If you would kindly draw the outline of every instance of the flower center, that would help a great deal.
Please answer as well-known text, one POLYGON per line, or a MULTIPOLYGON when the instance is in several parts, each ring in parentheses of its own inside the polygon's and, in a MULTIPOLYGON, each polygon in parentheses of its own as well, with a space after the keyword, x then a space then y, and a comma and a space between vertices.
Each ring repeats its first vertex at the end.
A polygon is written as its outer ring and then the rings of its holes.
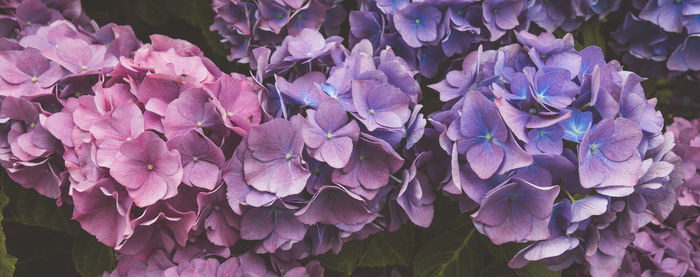
POLYGON ((594 152, 598 150, 599 149, 599 145, 595 143, 593 145, 592 143, 589 147, 589 152, 594 152))
POLYGON ((681 4, 682 2, 682 0, 675 0, 674 3, 677 4, 681 4))
POLYGON ((32 22, 31 21, 27 21, 26 24, 28 26, 32 25, 32 22))
POLYGON ((281 19, 285 16, 281 13, 278 13, 276 17, 279 19, 281 19))
POLYGON ((326 137, 329 141, 330 140, 333 138, 333 134, 329 133, 327 133, 326 137))
POLYGON ((292 153, 287 153, 285 156, 285 160, 289 161, 290 160, 291 160, 293 156, 292 153))
POLYGON ((35 76, 31 78, 31 82, 34 83, 36 83, 38 80, 39 79, 35 76))
POLYGON ((497 14, 499 10, 495 8, 492 10, 493 15, 494 14, 497 14))
POLYGON ((527 111, 531 114, 536 114, 537 110, 537 109, 533 107, 534 108, 531 108, 527 111))
POLYGON ((30 128, 34 128, 36 125, 35 121, 34 123, 33 121, 30 125, 30 128))
POLYGON ((416 25, 420 24, 421 22, 421 20, 419 19, 415 19, 414 22, 416 25))
POLYGON ((485 138, 486 141, 491 142, 493 141, 494 136, 489 132, 490 133, 486 133, 485 138))
POLYGON ((513 202, 517 201, 519 197, 517 196, 519 195, 513 194, 512 194, 508 196, 508 200, 511 202, 513 202))
POLYGON ((147 163, 147 169, 148 171, 152 171, 154 169, 154 165, 149 163, 148 165, 147 163))
POLYGON ((198 162, 199 161, 198 157, 193 157, 193 162, 198 162))
POLYGON ((231 118, 233 115, 233 113, 231 112, 227 112, 226 116, 227 114, 227 117, 231 118))
POLYGON ((200 121, 199 120, 196 124, 197 127, 202 127, 203 125, 204 124, 200 121))
POLYGON ((375 114, 375 110, 373 109, 369 109, 369 111, 368 111, 370 115, 374 115, 375 114))
POLYGON ((86 66, 81 66, 81 70, 84 71, 85 71, 89 68, 86 66))
POLYGON ((365 158, 365 156, 361 154, 358 156, 358 160, 363 161, 365 158))

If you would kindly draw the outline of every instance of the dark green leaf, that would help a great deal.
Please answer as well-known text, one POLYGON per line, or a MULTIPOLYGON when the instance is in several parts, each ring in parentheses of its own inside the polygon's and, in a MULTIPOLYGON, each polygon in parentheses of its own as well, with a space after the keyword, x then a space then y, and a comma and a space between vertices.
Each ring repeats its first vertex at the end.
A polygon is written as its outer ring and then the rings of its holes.
POLYGON ((43 227, 67 233, 71 235, 76 235, 81 229, 77 222, 70 220, 72 216, 72 207, 65 205, 61 207, 56 207, 56 200, 45 197, 30 189, 26 189, 13 182, 3 173, 3 183, 5 190, 11 201, 7 208, 11 218, 22 224, 43 227))
POLYGON ((88 234, 84 234, 74 240, 72 250, 72 256, 74 265, 78 273, 79 273, 84 277, 93 277, 102 276, 103 272, 114 270, 115 264, 114 253, 112 249, 98 242, 95 237, 88 234))
POLYGON ((386 232, 382 232, 369 237, 365 243, 366 247, 364 252, 360 259, 359 264, 360 267, 380 267, 394 265, 408 266, 412 258, 413 244, 412 244, 414 235, 413 230, 410 226, 406 226, 398 231, 390 233, 386 232))
POLYGON ((577 32, 580 32, 583 40, 582 43, 576 43, 576 49, 580 50, 586 47, 593 45, 599 46, 602 50, 605 55, 606 51, 606 41, 601 30, 602 23, 595 18, 593 18, 582 25, 577 32))
POLYGON ((446 232, 425 243, 424 247, 419 250, 415 257, 413 271, 415 277, 427 277, 478 276, 485 261, 484 256, 481 252, 482 247, 479 239, 474 241, 473 237, 478 235, 475 228, 467 229, 461 228, 453 232, 446 232))
POLYGON ((343 245, 341 251, 336 255, 331 252, 319 256, 319 260, 323 266, 329 269, 343 273, 349 276, 357 267, 365 249, 364 241, 353 241, 343 245))
MULTIPOLYGON (((0 276, 13 276, 15 269, 15 265, 18 259, 11 255, 7 251, 5 234, 2 228, 2 225, 0 225, 0 276)), ((5 194, 3 190, 0 190, 0 222, 2 221, 3 217, 2 211, 9 202, 9 198, 5 194)))
POLYGON ((412 226, 406 226, 395 232, 383 232, 373 235, 362 241, 354 241, 344 244, 342 249, 337 256, 330 252, 319 257, 320 262, 327 268, 349 275, 353 273, 357 267, 382 267, 399 265, 402 266, 409 266, 412 257, 413 247, 413 237, 414 235, 412 226))

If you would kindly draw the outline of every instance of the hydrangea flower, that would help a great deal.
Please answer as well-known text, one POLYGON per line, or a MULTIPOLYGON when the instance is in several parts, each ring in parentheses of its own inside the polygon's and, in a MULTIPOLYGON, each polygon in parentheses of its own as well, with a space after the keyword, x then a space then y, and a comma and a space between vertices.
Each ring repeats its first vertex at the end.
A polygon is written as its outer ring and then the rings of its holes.
POLYGON ((311 150, 311 155, 319 161, 328 163, 331 167, 338 168, 343 168, 348 162, 353 152, 353 146, 357 141, 360 133, 360 129, 357 123, 353 121, 348 122, 348 115, 337 101, 327 101, 320 104, 318 111, 310 110, 307 113, 307 119, 302 130, 302 135, 304 142, 311 150))
MULTIPOLYGON (((245 217, 241 225, 241 238, 256 241, 256 252, 287 256, 291 260, 304 258, 307 251, 316 255, 332 250, 337 253, 345 241, 363 238, 382 229, 387 220, 380 215, 387 202, 407 212, 393 216, 389 221, 400 223, 385 227, 392 231, 403 222, 408 212, 421 226, 428 226, 432 219, 434 197, 421 197, 434 194, 425 173, 408 174, 408 187, 401 194, 403 209, 396 204, 403 181, 397 175, 413 155, 425 134, 426 122, 417 103, 421 96, 420 87, 407 63, 390 48, 375 51, 369 40, 363 40, 349 50, 331 38, 315 38, 300 42, 303 35, 289 36, 281 47, 256 49, 255 79, 266 88, 262 97, 263 109, 269 118, 262 124, 251 129, 222 169, 222 176, 227 188, 227 199, 234 212, 245 217), (280 219, 264 226, 264 230, 249 229, 250 220, 259 220, 261 214, 280 219), (295 42, 302 50, 292 54, 295 42)), ((427 159, 423 159, 413 171, 424 170, 427 159)), ((315 30, 302 30, 300 34, 319 35, 315 30)))
MULTIPOLYGON (((252 49, 258 46, 280 45, 285 38, 286 34, 297 36, 305 29, 321 30, 327 35, 336 34, 338 28, 343 22, 346 17, 346 12, 342 6, 335 2, 313 0, 307 1, 278 1, 266 0, 250 2, 244 2, 229 0, 214 0, 212 4, 212 8, 216 14, 213 25, 209 29, 217 32, 222 36, 226 46, 230 51, 229 60, 254 63, 254 59, 250 59, 252 49), (334 20, 326 20, 330 17, 334 20)), ((305 57, 306 52, 301 56, 305 57)))
POLYGON ((495 50, 477 50, 468 55, 463 62, 463 69, 447 72, 445 80, 431 86, 439 92, 446 103, 443 110, 429 116, 432 125, 439 134, 438 141, 444 155, 449 155, 450 165, 441 171, 448 176, 440 181, 443 192, 477 204, 478 210, 471 215, 478 231, 488 236, 493 243, 530 242, 510 262, 511 267, 519 268, 532 261, 540 261, 553 271, 568 268, 574 263, 582 263, 587 273, 596 276, 612 276, 623 263, 625 249, 631 245, 640 228, 650 222, 661 222, 671 214, 680 182, 680 159, 671 152, 674 140, 662 134, 662 118, 655 108, 656 100, 646 100, 641 83, 643 78, 624 70, 614 62, 606 64, 599 50, 590 47, 579 52, 574 50, 571 35, 557 39, 548 34, 537 36, 520 31, 517 35, 520 44, 507 45, 495 50))

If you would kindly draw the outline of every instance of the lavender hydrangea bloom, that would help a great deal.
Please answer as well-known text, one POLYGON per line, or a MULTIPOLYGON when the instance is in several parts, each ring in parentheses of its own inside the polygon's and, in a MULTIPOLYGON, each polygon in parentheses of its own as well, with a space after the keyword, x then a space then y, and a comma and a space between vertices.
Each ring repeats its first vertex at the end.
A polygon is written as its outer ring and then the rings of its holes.
POLYGON ((0 54, 0 64, 1 79, 5 82, 0 82, 0 89, 2 95, 20 97, 33 97, 46 95, 50 94, 54 84, 63 76, 63 71, 59 65, 44 58, 39 51, 33 48, 28 48, 21 51, 6 51, 0 54))
POLYGON ((276 80, 277 87, 282 94, 292 99, 293 102, 299 103, 304 106, 315 108, 318 108, 319 104, 329 97, 323 93, 322 89, 319 89, 320 85, 326 83, 326 79, 324 75, 319 72, 310 72, 298 78, 291 84, 282 78, 277 77, 276 80))
MULTIPOLYGON (((410 118, 410 112, 408 108, 408 104, 410 100, 400 89, 389 84, 384 83, 375 79, 357 80, 352 83, 352 91, 353 99, 358 116, 370 132, 380 127, 387 128, 400 128, 410 118)), ((379 72, 379 76, 386 76, 379 72)))
POLYGON ((115 160, 110 172, 114 179, 126 188, 136 205, 140 207, 149 206, 159 200, 173 197, 177 193, 177 189, 182 179, 183 171, 179 152, 167 149, 166 145, 155 133, 145 132, 135 138, 122 144, 120 148, 120 156, 115 160))
POLYGON ((486 234, 496 244, 502 244, 508 242, 518 242, 542 240, 550 236, 548 228, 549 220, 552 214, 552 207, 559 190, 559 186, 545 187, 539 187, 523 180, 515 179, 509 183, 498 187, 489 192, 482 201, 480 209, 472 215, 475 225, 481 232, 486 234))
POLYGON ((181 161, 183 168, 183 173, 182 182, 188 185, 203 188, 209 190, 213 190, 219 182, 220 178, 219 171, 225 160, 223 152, 212 141, 205 137, 200 136, 196 131, 191 130, 184 135, 175 138, 167 142, 168 148, 176 150, 180 153, 181 161))
POLYGON ((670 55, 667 61, 667 67, 671 70, 684 71, 693 70, 695 71, 700 70, 700 34, 691 35, 686 37, 682 44, 670 55))
POLYGON ((302 130, 302 135, 304 142, 310 149, 311 155, 317 160, 328 163, 331 167, 338 168, 343 168, 348 162, 352 154, 353 146, 358 140, 360 129, 355 121, 348 122, 347 114, 336 100, 329 100, 321 103, 317 111, 311 110, 307 111, 307 119, 302 130))
POLYGON ((483 2, 483 17, 484 23, 490 32, 491 34, 491 40, 495 40, 504 35, 506 31, 512 29, 518 25, 518 17, 524 5, 524 1, 514 0, 488 0, 483 2))
POLYGON ((352 193, 347 191, 341 187, 331 186, 327 186, 322 188, 318 191, 307 205, 295 213, 299 221, 311 225, 318 223, 331 224, 338 224, 355 225, 364 222, 370 218, 372 214, 364 205, 364 200, 358 196, 352 193))
POLYGON ((409 169, 405 170, 402 175, 402 185, 397 198, 397 202, 404 210, 413 223, 419 226, 427 228, 432 221, 434 211, 433 202, 436 197, 432 192, 430 188, 430 182, 426 173, 418 172, 418 167, 423 167, 432 158, 430 152, 424 152, 419 155, 409 169))
POLYGON ((419 47, 423 45, 423 42, 432 42, 439 38, 438 33, 438 26, 442 19, 442 13, 435 8, 428 5, 414 4, 410 4, 397 13, 393 15, 393 21, 396 26, 396 28, 408 45, 412 47, 419 47))
POLYGON ((265 207, 253 208, 244 213, 241 223, 241 238, 248 240, 262 240, 262 248, 267 252, 275 252, 277 248, 287 249, 293 244, 303 239, 306 233, 307 227, 295 217, 293 210, 281 209, 272 205, 271 207, 265 207))
POLYGON ((692 0, 688 0, 684 1, 648 1, 645 7, 641 11, 639 15, 640 18, 654 23, 660 26, 666 31, 680 33, 685 25, 700 11, 700 3, 692 0))
MULTIPOLYGON (((629 246, 640 227, 650 222, 661 222, 670 215, 680 179, 680 160, 671 152, 672 140, 661 133, 663 124, 654 99, 646 100, 639 75, 624 70, 614 61, 606 64, 599 49, 589 47, 579 53, 573 48, 572 37, 567 35, 561 40, 549 35, 537 36, 522 32, 517 36, 521 44, 508 45, 496 50, 475 50, 464 59, 461 72, 455 70, 448 73, 445 80, 433 86, 446 102, 442 110, 429 116, 434 132, 440 133, 436 141, 450 162, 445 178, 438 181, 442 191, 460 200, 460 207, 465 211, 480 205, 473 217, 477 229, 496 243, 515 241, 532 241, 510 263, 511 267, 521 268, 531 261, 540 261, 552 270, 562 270, 576 263, 583 264, 586 273, 596 276, 609 276, 615 273, 623 262, 625 248, 629 246), (473 137, 485 140, 486 134, 471 135, 462 128, 465 124, 503 127, 483 129, 494 131, 490 138, 495 141, 501 129, 509 136, 517 150, 524 146, 531 161, 500 172, 480 172, 487 158, 470 160, 469 152, 474 146, 467 142, 473 137), (554 212, 538 219, 527 213, 528 208, 516 209, 520 214, 509 219, 502 203, 523 198, 514 192, 510 198, 505 192, 514 182, 526 184, 547 191, 547 204, 530 210, 554 212), (562 200, 553 205, 559 190, 571 200, 562 200), (519 228, 524 224, 511 222, 528 219, 531 227, 519 228)), ((538 205, 545 201, 534 200, 531 204, 538 205)))
POLYGON ((369 135, 361 134, 357 143, 356 150, 352 154, 346 166, 340 169, 334 169, 332 176, 333 181, 347 187, 349 190, 369 199, 374 198, 379 189, 388 183, 391 174, 399 170, 403 164, 404 160, 393 150, 389 144, 383 141, 369 135))
POLYGON ((632 193, 641 164, 641 160, 636 150, 642 138, 641 130, 632 122, 623 118, 616 119, 604 119, 594 129, 589 131, 583 138, 579 150, 579 172, 582 188, 596 188, 599 193, 610 196, 621 197, 632 193))
POLYGON ((519 147, 503 121, 498 115, 498 110, 495 105, 479 92, 470 92, 465 97, 460 119, 451 124, 447 132, 448 137, 456 142, 457 151, 465 155, 471 169, 482 179, 486 179, 496 174, 502 174, 513 169, 526 166, 532 163, 532 157, 519 147))
POLYGON ((304 142, 298 129, 295 124, 285 120, 277 119, 264 124, 250 131, 247 144, 249 149, 244 159, 245 178, 248 184, 261 191, 269 192, 281 197, 301 192, 311 174, 302 164, 301 153, 304 142))
POLYGON ((111 247, 115 247, 134 232, 129 217, 133 204, 133 200, 127 196, 127 192, 113 180, 104 178, 99 181, 92 186, 74 187, 72 193, 75 207, 73 213, 73 219, 79 221, 83 229, 91 233, 95 234, 99 241, 111 247))

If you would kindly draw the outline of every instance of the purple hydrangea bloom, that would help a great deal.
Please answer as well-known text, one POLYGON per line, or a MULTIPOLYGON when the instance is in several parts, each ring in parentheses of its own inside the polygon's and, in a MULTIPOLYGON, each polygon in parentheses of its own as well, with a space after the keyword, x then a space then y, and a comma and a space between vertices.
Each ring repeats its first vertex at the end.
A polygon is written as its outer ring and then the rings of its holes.
POLYGON ((243 162, 246 182, 253 187, 261 191, 273 193, 279 197, 295 194, 302 191, 310 174, 302 163, 301 153, 304 143, 299 128, 301 122, 297 121, 293 123, 282 119, 277 119, 261 125, 250 130, 247 145, 249 151, 246 154, 243 162))
POLYGON ((311 225, 318 223, 331 224, 331 225, 338 224, 355 225, 366 222, 373 214, 364 206, 364 200, 358 196, 340 187, 334 186, 327 186, 320 189, 313 197, 307 205, 295 213, 299 221, 311 225))
POLYGON ((519 0, 486 0, 483 4, 483 17, 484 23, 490 32, 492 36, 489 38, 493 41, 504 35, 506 31, 514 28, 519 25, 518 17, 524 5, 524 2, 519 0))
POLYGON ((689 22, 696 14, 700 13, 700 2, 692 0, 687 0, 683 1, 648 1, 646 5, 639 14, 639 18, 649 21, 658 25, 666 31, 679 33, 683 30, 683 26, 689 22))
POLYGON ((402 185, 397 198, 397 203, 401 206, 413 223, 419 226, 427 228, 432 221, 434 211, 433 202, 436 197, 431 190, 430 185, 431 184, 426 172, 418 172, 418 167, 424 167, 425 163, 429 162, 432 157, 430 152, 424 152, 419 155, 408 169, 403 171, 402 178, 402 185))
POLYGON ((451 124, 446 135, 456 142, 456 148, 459 153, 465 155, 471 169, 482 179, 486 179, 496 174, 502 174, 513 169, 526 166, 532 163, 532 157, 520 148, 517 144, 500 117, 495 104, 478 92, 470 92, 465 97, 460 119, 451 124))
POLYGON ((133 200, 128 197, 126 190, 120 186, 114 180, 105 178, 94 184, 74 187, 72 193, 74 206, 73 215, 73 219, 80 222, 82 228, 96 236, 100 242, 111 247, 115 247, 128 237, 133 234, 133 227, 130 221, 130 213, 133 206, 133 200))
POLYGON ((317 160, 328 163, 331 167, 338 168, 343 168, 348 162, 353 152, 353 146, 357 141, 361 130, 355 121, 348 122, 347 114, 339 103, 334 100, 329 100, 320 104, 318 111, 310 110, 306 112, 308 116, 304 123, 302 131, 302 135, 305 144, 309 147, 311 155, 317 160))
POLYGON ((293 210, 284 209, 273 205, 269 207, 252 208, 244 213, 241 222, 241 238, 248 240, 261 240, 261 247, 266 252, 275 252, 277 248, 288 249, 293 244, 303 239, 306 233, 307 226, 300 222, 302 220, 296 218, 293 210))
POLYGON ((0 70, 1 74, 0 88, 1 94, 5 96, 26 97, 33 97, 50 95, 54 84, 64 75, 61 66, 43 57, 39 51, 33 48, 28 48, 21 51, 5 51, 0 54, 0 70))
POLYGON ((177 193, 177 188, 182 180, 183 170, 179 152, 168 149, 164 142, 155 134, 151 132, 145 132, 135 138, 122 144, 119 150, 120 154, 116 159, 110 170, 110 174, 118 182, 125 187, 137 206, 142 207, 149 206, 159 200, 174 197, 177 193))
MULTIPOLYGON (((410 111, 407 104, 411 101, 399 88, 375 79, 362 79, 353 81, 352 88, 353 101, 359 118, 370 132, 378 128, 401 128, 405 122, 407 122, 410 116, 410 111)), ((381 72, 373 71, 378 73, 377 75, 386 78, 381 72)))
POLYGON ((684 71, 693 70, 695 71, 700 70, 700 34, 687 36, 682 44, 670 55, 667 61, 667 67, 671 70, 684 71))
POLYGON ((588 132, 583 138, 579 150, 579 172, 582 188, 596 188, 599 193, 610 196, 621 197, 632 193, 641 164, 641 160, 637 151, 642 135, 641 130, 632 122, 623 118, 616 119, 604 119, 593 129, 588 132))
POLYGON ((353 151, 346 166, 340 169, 334 169, 332 176, 333 181, 347 187, 349 190, 369 199, 372 199, 379 189, 387 184, 391 174, 397 172, 405 161, 391 147, 388 143, 366 134, 361 134, 357 143, 355 151, 353 151))
POLYGON ((549 220, 552 214, 552 207, 559 190, 559 186, 545 187, 540 187, 523 180, 515 179, 510 182, 493 189, 482 200, 480 209, 472 215, 476 227, 488 236, 496 244, 502 244, 508 242, 518 242, 544 240, 550 236, 548 228, 549 220))
POLYGON ((424 42, 431 43, 440 38, 438 28, 443 16, 441 12, 437 9, 428 5, 417 4, 410 4, 393 15, 393 21, 398 31, 409 46, 414 47, 418 47, 422 46, 424 42))
POLYGON ((220 148, 215 145, 210 139, 201 136, 195 131, 192 130, 185 134, 168 141, 167 144, 170 149, 177 150, 180 154, 183 171, 182 182, 190 186, 199 187, 209 190, 213 190, 220 181, 220 177, 219 170, 225 161, 224 155, 220 148))

